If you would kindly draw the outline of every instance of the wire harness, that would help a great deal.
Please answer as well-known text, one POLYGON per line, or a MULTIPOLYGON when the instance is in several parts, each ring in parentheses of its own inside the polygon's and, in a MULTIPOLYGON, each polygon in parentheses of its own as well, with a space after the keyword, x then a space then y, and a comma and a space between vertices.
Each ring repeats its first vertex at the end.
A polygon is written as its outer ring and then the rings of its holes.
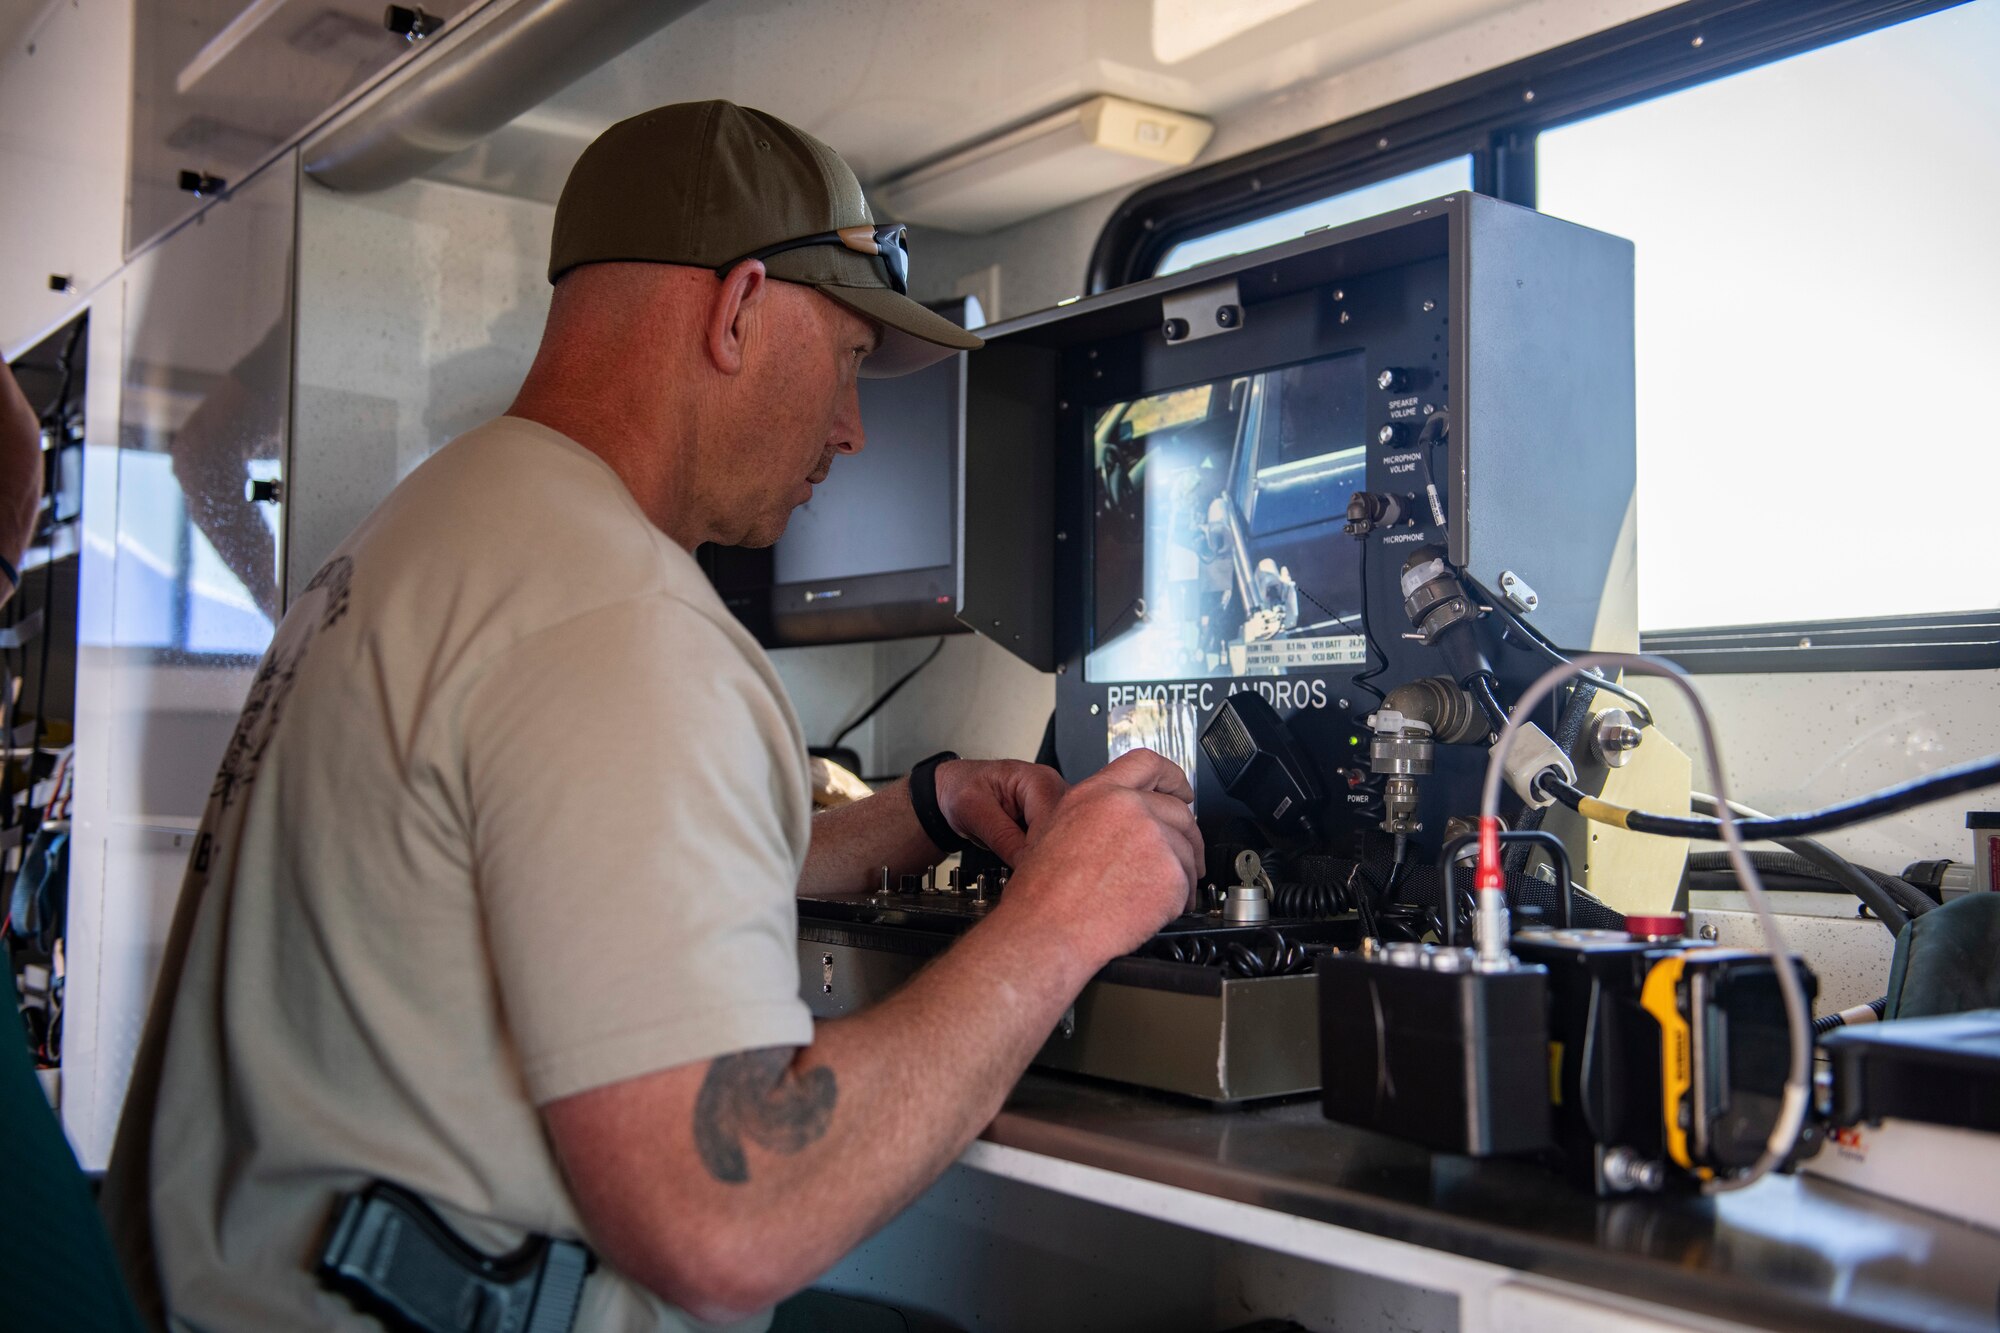
POLYGON ((1504 952, 1505 903, 1499 857, 1498 797, 1508 755, 1522 720, 1566 681, 1600 668, 1663 677, 1681 691, 1693 711, 1714 784, 1716 817, 1712 822, 1729 852, 1732 867, 1759 920, 1784 1005, 1789 1033, 1788 1065, 1780 1111, 1761 1155, 1743 1174, 1705 1182, 1704 1192, 1717 1193, 1745 1188, 1785 1161, 1798 1137, 1809 1104, 1813 1033, 1804 989, 1747 847, 1741 825, 1728 800, 1721 750, 1705 703, 1684 672, 1668 660, 1640 654, 1587 652, 1547 670, 1523 692, 1492 750, 1482 790, 1479 863, 1476 881, 1480 905, 1480 949, 1483 956, 1495 948, 1504 952))

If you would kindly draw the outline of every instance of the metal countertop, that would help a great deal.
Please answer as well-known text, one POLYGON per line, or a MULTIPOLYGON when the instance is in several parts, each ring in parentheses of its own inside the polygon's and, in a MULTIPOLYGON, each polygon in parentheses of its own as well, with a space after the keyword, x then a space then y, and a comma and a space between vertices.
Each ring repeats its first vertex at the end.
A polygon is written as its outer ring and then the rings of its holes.
POLYGON ((1316 1098, 1225 1112, 1062 1076, 1030 1073, 982 1137, 991 1142, 1695 1313, 1781 1329, 2000 1330, 2000 1235, 1814 1178, 1772 1177, 1743 1192, 1712 1198, 1678 1194, 1601 1202, 1533 1163, 1477 1160, 1440 1154, 1322 1118, 1316 1098))

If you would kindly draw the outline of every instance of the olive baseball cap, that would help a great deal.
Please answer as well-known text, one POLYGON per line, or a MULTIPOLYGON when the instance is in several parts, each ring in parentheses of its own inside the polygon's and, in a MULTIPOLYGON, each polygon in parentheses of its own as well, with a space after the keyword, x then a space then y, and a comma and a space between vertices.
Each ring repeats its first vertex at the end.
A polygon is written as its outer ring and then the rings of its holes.
MULTIPOLYGON (((551 283, 575 267, 596 262, 645 261, 714 269, 781 242, 874 222, 856 176, 834 151, 816 138, 767 113, 717 100, 666 105, 612 125, 586 148, 567 178, 555 214, 549 273, 551 283)), ((903 375, 984 343, 979 337, 892 289, 883 260, 831 242, 782 252, 763 261, 770 276, 811 287, 882 327, 884 340, 862 365, 864 377, 903 375)))

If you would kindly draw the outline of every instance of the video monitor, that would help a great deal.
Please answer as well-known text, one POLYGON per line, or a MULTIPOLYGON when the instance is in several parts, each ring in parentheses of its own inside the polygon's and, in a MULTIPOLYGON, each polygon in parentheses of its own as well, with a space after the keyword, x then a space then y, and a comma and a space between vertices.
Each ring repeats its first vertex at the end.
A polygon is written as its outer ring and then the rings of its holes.
POLYGON ((1177 388, 1106 406, 1092 415, 1089 446, 1093 466, 1092 635, 1084 664, 1087 681, 1110 684, 1268 677, 1359 665, 1365 660, 1360 618, 1360 545, 1343 533, 1347 496, 1364 485, 1367 390, 1364 355, 1357 351, 1177 388))

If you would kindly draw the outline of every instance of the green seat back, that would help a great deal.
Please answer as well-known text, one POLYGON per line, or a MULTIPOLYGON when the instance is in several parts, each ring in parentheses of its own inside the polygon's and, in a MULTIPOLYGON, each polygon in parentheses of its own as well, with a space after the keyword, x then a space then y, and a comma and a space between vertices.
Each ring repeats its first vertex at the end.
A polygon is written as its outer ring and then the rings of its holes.
POLYGON ((0 1323, 11 1333, 143 1333, 144 1327, 131 1300, 91 1190, 39 1082, 17 1018, 18 1000, 11 968, 0 951, 0 1005, 0 1140, 6 1144, 5 1164, 0 1164, 0 1293, 0 1323))

